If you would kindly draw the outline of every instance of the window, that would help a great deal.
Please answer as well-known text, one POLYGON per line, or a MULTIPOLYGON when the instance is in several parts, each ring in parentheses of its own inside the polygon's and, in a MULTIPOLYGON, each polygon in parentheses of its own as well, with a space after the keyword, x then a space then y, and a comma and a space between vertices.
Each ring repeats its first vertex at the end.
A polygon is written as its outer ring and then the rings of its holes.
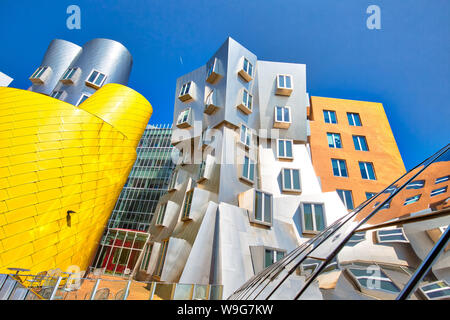
POLYGON ((336 133, 327 133, 328 144, 330 148, 342 148, 341 138, 340 134, 336 133))
POLYGON ((216 84, 222 77, 223 76, 219 74, 218 69, 218 62, 217 58, 214 58, 207 66, 207 72, 206 81, 212 84, 216 84))
POLYGON ((183 208, 182 216, 182 220, 190 219, 189 218, 192 201, 193 195, 194 190, 191 190, 186 193, 185 200, 183 208))
POLYGON ((79 73, 79 68, 68 68, 60 80, 62 82, 65 84, 73 84, 76 80, 77 79, 80 72, 79 73))
POLYGON ((249 181, 250 182, 254 182, 255 166, 255 162, 248 157, 249 156, 244 156, 244 162, 242 172, 242 178, 249 181))
POLYGON ((193 83, 194 82, 190 81, 184 84, 183 84, 180 90, 179 96, 178 97, 180 101, 184 102, 189 101, 193 99, 193 93, 192 95, 193 89, 193 83))
POLYGON ((285 256, 285 251, 276 250, 265 248, 264 261, 264 268, 266 268, 280 260, 285 256))
POLYGON ((275 120, 274 127, 277 128, 282 128, 284 129, 289 128, 291 121, 291 108, 288 106, 276 106, 275 109, 275 120))
POLYGON ((417 181, 413 181, 409 183, 406 187, 406 189, 419 189, 423 188, 425 184, 425 180, 415 180, 417 181))
POLYGON ((299 192, 301 191, 300 180, 300 173, 299 169, 288 169, 286 168, 282 170, 282 186, 283 186, 282 190, 285 191, 290 191, 299 192))
POLYGON ((441 183, 447 181, 449 181, 450 177, 449 175, 446 176, 438 178, 435 180, 435 184, 441 183))
POLYGON ((450 297, 450 287, 446 281, 444 280, 440 280, 420 287, 419 289, 422 294, 426 299, 431 300, 449 299, 450 297))
POLYGON ((82 103, 87 99, 88 99, 90 95, 84 94, 82 94, 77 104, 78 107, 81 103, 82 103))
POLYGON ((162 242, 158 259, 158 261, 156 269, 156 276, 160 277, 161 276, 164 263, 166 255, 168 243, 168 239, 162 242))
POLYGON ((355 146, 355 150, 360 151, 368 151, 368 148, 366 138, 363 136, 355 136, 354 134, 353 138, 354 146, 355 146))
POLYGON ((50 96, 56 99, 60 99, 60 98, 63 93, 63 91, 53 91, 50 96))
POLYGON ((326 223, 325 221, 324 206, 323 204, 313 203, 302 203, 302 219, 303 233, 317 233, 325 229, 326 223))
POLYGON ((352 194, 351 190, 340 190, 338 189, 336 190, 342 201, 345 205, 347 209, 351 210, 354 209, 354 205, 353 201, 352 194))
POLYGON ((248 59, 244 57, 243 62, 242 68, 239 72, 239 74, 242 78, 248 82, 252 80, 253 74, 253 66, 251 62, 248 59))
POLYGON ((416 195, 412 197, 407 198, 404 203, 403 205, 408 205, 416 202, 420 199, 421 195, 419 194, 420 195, 416 195))
POLYGON ((377 241, 379 243, 397 243, 395 242, 404 243, 409 243, 409 241, 404 233, 404 232, 403 228, 394 228, 396 229, 392 229, 378 230, 375 232, 377 241))
POLYGON ((159 205, 159 209, 157 214, 156 225, 162 225, 164 221, 165 214, 167 205, 167 203, 166 203, 159 205))
POLYGON ((358 113, 347 113, 347 115, 348 121, 350 126, 360 126, 362 125, 360 119, 360 117, 358 113))
POLYGON ((332 163, 332 167, 334 176, 343 177, 348 177, 347 169, 346 166, 346 162, 345 160, 337 159, 331 159, 332 163))
POLYGON ((335 111, 325 110, 323 110, 324 115, 324 119, 325 123, 327 123, 336 124, 337 122, 336 114, 335 111))
POLYGON ((245 89, 243 89, 242 94, 242 100, 238 106, 239 109, 246 114, 250 114, 252 111, 252 104, 253 98, 251 94, 245 89))
POLYGON ((87 77, 86 84, 88 85, 97 89, 98 89, 102 86, 106 79, 106 75, 96 70, 93 70, 88 78, 87 77))
POLYGON ((205 178, 204 176, 205 172, 206 164, 206 160, 202 160, 201 165, 200 163, 198 178, 199 180, 205 178))
POLYGON ((271 194, 255 190, 255 200, 254 217, 255 221, 264 223, 265 224, 272 224, 272 196, 271 194))
POLYGON ((376 180, 373 165, 372 163, 364 162, 359 162, 360 171, 361 173, 362 179, 369 180, 376 180))
POLYGON ((277 77, 277 85, 276 94, 290 96, 293 86, 292 80, 292 76, 291 75, 287 75, 279 74, 277 77))
POLYGON ((356 232, 358 233, 354 233, 350 239, 348 240, 346 246, 347 244, 351 246, 352 246, 359 243, 364 241, 366 238, 366 232, 356 232))
POLYGON ((37 79, 49 68, 46 66, 42 67, 40 67, 32 74, 30 78, 37 79))
POLYGON ((241 124, 240 135, 240 142, 244 144, 245 146, 249 147, 251 143, 251 139, 252 137, 251 132, 249 128, 243 124, 241 124))
POLYGON ((365 192, 366 198, 367 199, 369 199, 375 196, 377 193, 369 192, 365 192))
POLYGON ((176 186, 178 175, 178 170, 174 171, 174 172, 170 181, 169 188, 168 186, 168 191, 176 190, 176 186))
POLYGON ((430 195, 431 197, 436 196, 440 194, 446 193, 447 191, 447 186, 437 189, 433 190, 430 195))
POLYGON ((293 158, 293 154, 292 149, 293 140, 279 139, 277 141, 277 152, 278 158, 292 159, 293 158))
POLYGON ((378 267, 370 267, 366 268, 362 267, 353 267, 353 266, 346 269, 346 270, 350 276, 357 285, 360 291, 365 291, 362 289, 376 290, 384 292, 391 294, 396 294, 400 293, 400 290, 382 270, 378 267))
POLYGON ((186 128, 191 126, 191 108, 187 108, 181 112, 178 117, 177 122, 177 127, 182 128, 186 128))
POLYGON ((148 244, 144 252, 144 256, 142 260, 140 269, 143 270, 147 270, 148 268, 150 259, 153 246, 152 244, 148 244))

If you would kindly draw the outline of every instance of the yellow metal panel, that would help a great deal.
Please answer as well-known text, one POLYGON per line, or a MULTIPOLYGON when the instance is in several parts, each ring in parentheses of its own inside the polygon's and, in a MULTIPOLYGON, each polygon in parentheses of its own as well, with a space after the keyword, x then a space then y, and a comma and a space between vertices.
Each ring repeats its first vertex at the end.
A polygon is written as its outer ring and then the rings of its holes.
POLYGON ((67 269, 70 264, 77 263, 82 270, 86 270, 119 194, 136 158, 135 149, 152 113, 150 104, 138 93, 121 85, 107 84, 87 99, 80 108, 41 94, 10 88, 0 88, 0 201, 0 273, 12 266, 29 268, 34 273, 53 268, 67 269), (67 210, 75 211, 68 224, 67 210))

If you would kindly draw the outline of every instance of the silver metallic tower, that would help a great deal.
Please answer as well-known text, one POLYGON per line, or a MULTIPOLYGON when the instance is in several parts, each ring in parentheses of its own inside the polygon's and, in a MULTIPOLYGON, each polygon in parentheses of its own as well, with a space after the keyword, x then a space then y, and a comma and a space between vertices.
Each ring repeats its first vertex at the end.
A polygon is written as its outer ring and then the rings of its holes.
POLYGON ((119 42, 113 40, 97 38, 90 41, 81 47, 67 41, 57 39, 52 41, 49 46, 41 64, 31 76, 29 80, 33 83, 29 90, 39 92, 67 102, 76 105, 81 103, 102 86, 108 83, 115 83, 127 85, 132 66, 132 57, 129 51, 119 42))

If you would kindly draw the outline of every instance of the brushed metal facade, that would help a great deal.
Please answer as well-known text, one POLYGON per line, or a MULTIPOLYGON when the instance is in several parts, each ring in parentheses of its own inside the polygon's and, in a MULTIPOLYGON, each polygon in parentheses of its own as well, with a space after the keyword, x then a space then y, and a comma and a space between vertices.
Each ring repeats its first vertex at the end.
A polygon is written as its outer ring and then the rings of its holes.
POLYGON ((43 67, 47 66, 51 68, 50 78, 41 85, 33 84, 30 89, 30 91, 42 93, 48 95, 50 95, 67 69, 75 59, 79 56, 82 51, 81 47, 71 42, 59 39, 53 39, 49 45, 42 61, 39 67, 43 67))
POLYGON ((53 40, 48 49, 40 66, 50 66, 52 70, 49 78, 41 85, 33 84, 29 90, 42 93, 49 95, 55 91, 62 91, 65 93, 59 99, 74 105, 78 104, 83 94, 89 96, 98 90, 85 84, 93 69, 107 75, 102 85, 113 83, 127 85, 133 62, 131 54, 121 43, 108 39, 98 38, 89 41, 81 47, 64 40, 53 40), (64 84, 60 80, 63 75, 68 68, 79 68, 79 72, 73 84, 64 84))
POLYGON ((306 114, 308 104, 306 89, 306 66, 301 64, 259 61, 256 55, 229 37, 205 65, 177 79, 175 95, 172 142, 181 152, 181 161, 175 169, 173 189, 159 200, 159 207, 166 208, 162 218, 153 220, 149 230, 151 235, 150 241, 154 243, 150 265, 146 271, 149 277, 166 282, 217 284, 223 285, 223 296, 227 297, 264 266, 254 265, 263 260, 253 254, 267 248, 274 248, 283 252, 290 252, 311 237, 302 226, 301 206, 304 201, 323 204, 326 224, 331 224, 347 212, 336 192, 323 193, 313 168, 307 145, 308 124, 306 114), (256 189, 272 195, 271 224, 255 223, 254 218, 256 189), (282 186, 282 173, 284 168, 300 170, 301 192, 294 194, 284 192, 282 186), (291 106, 291 122, 288 129, 274 129, 274 113, 276 105, 291 106), (278 74, 290 74, 294 84, 291 96, 276 95, 278 74), (285 161, 277 156, 277 138, 292 139, 292 159, 285 161), (244 159, 245 155, 255 162, 254 181, 243 179, 244 159), (253 96, 252 112, 243 112, 238 106, 242 99, 243 89, 253 96), (252 133, 249 147, 240 142, 240 125, 245 125, 252 133), (239 74, 245 57, 253 66, 253 74, 246 79, 239 74), (191 81, 190 100, 179 99, 181 88, 191 81), (214 72, 220 74, 219 80, 207 80, 209 67, 215 61, 214 72), (215 108, 213 112, 206 111, 207 99, 213 90, 215 108), (177 123, 188 107, 192 111, 186 123, 177 123))

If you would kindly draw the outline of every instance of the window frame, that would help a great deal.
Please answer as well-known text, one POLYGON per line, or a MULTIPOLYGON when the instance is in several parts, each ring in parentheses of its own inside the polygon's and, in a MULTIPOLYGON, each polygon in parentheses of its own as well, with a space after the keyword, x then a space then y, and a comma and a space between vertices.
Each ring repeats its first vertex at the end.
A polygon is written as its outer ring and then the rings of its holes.
POLYGON ((188 108, 184 108, 179 114, 176 122, 176 126, 179 128, 184 128, 191 127, 191 121, 192 117, 191 112, 192 114, 192 108, 190 107, 186 107, 188 108), (184 119, 184 116, 182 117, 187 111, 187 115, 186 120, 182 121, 179 121, 184 119))
POLYGON ((240 124, 239 137, 239 142, 247 148, 251 148, 250 147, 252 144, 253 133, 252 131, 246 124, 242 123, 240 124), (243 128, 245 128, 245 132, 244 134, 246 142, 242 141, 243 133, 243 128), (247 145, 247 141, 248 139, 248 143, 247 145))
POLYGON ((353 190, 341 189, 336 189, 336 191, 347 209, 350 210, 354 210, 355 207, 354 202, 352 191, 353 190), (349 208, 347 202, 347 198, 345 194, 345 192, 349 192, 349 193, 351 200, 351 208, 349 208), (343 197, 344 199, 340 196, 339 191, 342 191, 343 197))
POLYGON ((402 243, 409 243, 409 239, 407 238, 403 228, 401 227, 397 227, 399 228, 384 229, 376 230, 375 233, 375 238, 377 242, 377 244, 402 243), (401 235, 403 238, 403 240, 383 240, 383 237, 398 236, 396 235, 401 235), (384 231, 384 232, 388 231, 392 231, 392 234, 380 234, 380 231, 384 231))
POLYGON ((169 239, 164 239, 166 240, 162 240, 159 254, 158 259, 157 265, 155 271, 156 271, 155 276, 159 278, 160 279, 165 262, 167 251, 168 247, 169 239))
POLYGON ((356 151, 363 151, 367 152, 370 151, 368 146, 367 139, 365 136, 359 135, 352 135, 352 137, 354 145, 356 151), (361 137, 364 142, 365 148, 367 149, 364 149, 362 144, 361 141, 361 137), (357 146, 356 142, 357 144, 358 142, 358 148, 357 146))
POLYGON ((183 203, 182 215, 181 220, 184 221, 188 220, 192 220, 192 218, 190 216, 190 212, 192 207, 192 203, 194 191, 194 189, 191 189, 186 192, 183 203))
POLYGON ((450 298, 450 294, 439 297, 429 297, 428 293, 431 292, 441 291, 450 289, 450 287, 446 280, 438 280, 437 281, 431 282, 423 285, 419 287, 419 291, 424 298, 428 300, 441 300, 448 299, 450 298), (433 285, 439 283, 444 283, 445 287, 444 287, 437 289, 433 289, 425 291, 423 288, 427 286, 433 285))
POLYGON ((91 95, 86 93, 82 93, 78 101, 77 102, 76 106, 78 106, 83 102, 88 99, 91 95), (83 100, 83 97, 85 97, 87 98, 83 100))
POLYGON ((168 187, 168 192, 177 190, 176 188, 177 184, 178 174, 179 174, 179 170, 174 170, 168 187))
POLYGON ((327 132, 327 137, 328 147, 334 149, 342 149, 343 147, 343 145, 341 135, 340 133, 327 132), (336 135, 339 139, 340 145, 340 147, 337 146, 336 141, 336 135), (329 138, 331 137, 333 142, 333 146, 330 146, 330 142, 329 138))
POLYGON ((287 250, 263 246, 263 269, 265 269, 281 260, 285 258, 287 253, 287 250), (270 265, 267 265, 266 256, 266 251, 271 251, 272 255, 273 261, 270 265), (282 253, 283 255, 279 260, 277 254, 278 253, 282 253))
POLYGON ((277 146, 276 144, 277 150, 277 158, 280 159, 292 160, 294 157, 293 152, 293 148, 294 144, 293 139, 277 139, 277 146), (280 155, 280 149, 279 145, 282 140, 283 142, 285 154, 284 156, 280 155), (287 145, 288 141, 291 145, 291 156, 288 156, 287 153, 287 145))
POLYGON ((350 269, 354 269, 363 271, 367 271, 366 267, 355 265, 351 265, 344 268, 348 276, 349 276, 360 292, 365 293, 371 296, 370 291, 376 291, 391 295, 397 296, 401 291, 397 284, 386 274, 380 266, 378 266, 380 273, 380 279, 376 278, 376 275, 358 276, 353 273, 350 269), (395 292, 380 288, 370 288, 363 285, 358 279, 369 279, 383 281, 387 281, 393 284, 399 291, 395 292), (369 289, 369 292, 365 291, 369 289))
POLYGON ((425 184, 426 183, 424 179, 420 179, 422 180, 416 180, 412 181, 406 185, 405 189, 420 189, 424 188, 425 184), (415 184, 419 185, 417 186, 417 188, 415 184), (420 185, 418 184, 421 183, 420 185))
POLYGON ((274 109, 274 118, 276 123, 285 124, 291 124, 292 122, 291 106, 281 106, 277 105, 274 109), (282 120, 279 120, 277 117, 277 109, 280 108, 282 109, 282 120), (288 109, 288 113, 289 121, 286 121, 285 118, 285 114, 284 109, 288 109))
POLYGON ((333 110, 323 109, 324 122, 327 124, 338 124, 338 120, 337 116, 336 111, 333 110), (329 118, 330 122, 327 122, 326 119, 325 113, 327 113, 329 118), (334 114, 335 122, 332 122, 332 117, 329 115, 334 114))
POLYGON ((446 175, 448 176, 443 176, 435 179, 435 184, 437 184, 448 181, 450 180, 450 175, 446 175))
POLYGON ((251 183, 253 185, 254 181, 255 183, 256 169, 256 162, 247 155, 244 155, 244 161, 242 165, 242 169, 241 171, 240 178, 247 182, 251 183), (248 167, 247 171, 248 177, 246 176, 244 171, 245 169, 245 159, 248 159, 248 167), (253 180, 251 179, 250 174, 252 172, 251 167, 253 167, 253 180))
POLYGON ((50 95, 50 97, 61 100, 60 98, 61 98, 64 92, 63 90, 59 90, 57 91, 52 91, 50 95), (59 96, 58 94, 59 92, 59 96))
POLYGON ((372 162, 368 162, 360 161, 358 163, 359 165, 361 177, 363 180, 367 180, 376 181, 377 179, 373 163, 372 162), (370 164, 374 178, 375 179, 371 179, 369 174, 368 165, 369 164, 370 164), (364 177, 361 170, 361 164, 364 164, 364 166, 367 178, 364 178, 364 177))
POLYGON ((418 195, 415 195, 411 197, 406 198, 403 204, 403 206, 409 205, 415 203, 419 201, 421 197, 421 194, 416 194, 418 195), (413 200, 415 201, 412 201, 413 200))
POLYGON ((300 204, 301 215, 302 231, 303 234, 314 234, 312 235, 318 234, 327 228, 327 220, 326 216, 325 203, 323 202, 305 201, 301 201, 300 204), (312 209, 312 216, 313 230, 306 229, 305 213, 304 206, 306 204, 310 204, 312 209), (324 229, 322 230, 317 230, 316 213, 316 211, 315 206, 318 205, 322 206, 322 212, 324 225, 324 229))
POLYGON ((162 226, 164 225, 164 221, 165 215, 167 208, 167 202, 163 203, 161 203, 158 207, 158 213, 156 217, 155 224, 155 226, 162 226))
POLYGON ((302 190, 301 185, 301 180, 300 169, 296 168, 283 168, 281 169, 282 181, 282 191, 285 192, 290 192, 301 193, 302 190), (291 184, 291 188, 286 188, 285 181, 286 183, 285 176, 285 171, 289 171, 290 182, 291 184), (298 189, 294 188, 294 171, 298 171, 298 183, 299 187, 298 189))
POLYGON ((361 118, 359 113, 351 112, 347 112, 347 117, 349 126, 362 126, 362 123, 361 118), (359 124, 360 125, 356 124, 354 115, 357 115, 357 119, 358 119, 359 124), (353 123, 354 124, 351 124, 350 119, 350 115, 353 123))
POLYGON ((86 79, 85 80, 85 84, 96 89, 97 89, 101 88, 104 84, 108 76, 104 73, 103 73, 96 69, 92 69, 90 73, 86 79), (105 76, 104 77, 99 85, 95 83, 98 78, 101 75, 105 76), (89 80, 93 74, 95 72, 99 73, 97 75, 92 82, 90 81, 89 80))
POLYGON ((273 194, 268 192, 265 192, 259 189, 254 189, 253 213, 251 218, 251 222, 262 225, 269 226, 271 227, 273 223, 273 194), (265 211, 265 197, 261 195, 261 202, 262 206, 261 211, 262 217, 261 215, 261 220, 257 219, 256 215, 257 199, 257 193, 259 193, 262 195, 268 195, 270 199, 270 222, 269 222, 264 219, 266 218, 265 211))
POLYGON ((277 74, 277 89, 282 89, 293 90, 293 83, 292 78, 293 78, 291 74, 277 74), (280 83, 280 77, 284 77, 285 78, 284 82, 286 83, 286 78, 288 77, 290 78, 290 82, 291 86, 289 87, 285 86, 281 86, 280 83))
POLYGON ((448 189, 448 186, 443 186, 445 187, 441 187, 437 189, 432 190, 430 193, 430 197, 432 197, 440 195, 446 193, 448 189), (435 192, 439 191, 442 190, 442 192, 436 193, 435 192), (436 194, 433 194, 434 193, 436 194))
POLYGON ((331 158, 332 168, 333 176, 336 177, 348 178, 349 177, 348 170, 346 163, 346 160, 344 159, 331 158), (337 162, 337 165, 339 173, 339 175, 336 175, 334 170, 333 161, 334 160, 338 161, 337 162), (345 170, 346 175, 342 175, 341 160, 344 164, 345 170))

